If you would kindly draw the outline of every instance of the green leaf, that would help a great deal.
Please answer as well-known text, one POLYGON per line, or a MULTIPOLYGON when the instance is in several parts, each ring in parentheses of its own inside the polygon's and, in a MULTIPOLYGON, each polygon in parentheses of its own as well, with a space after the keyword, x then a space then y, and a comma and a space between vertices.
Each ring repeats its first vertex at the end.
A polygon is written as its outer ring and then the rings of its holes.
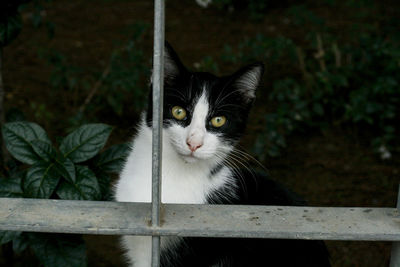
POLYGON ((13 122, 4 124, 2 129, 2 133, 5 145, 9 152, 18 160, 24 163, 33 164, 41 159, 35 152, 32 147, 31 141, 36 140, 40 140, 47 143, 51 143, 45 131, 38 125, 34 123, 28 122, 13 122))
POLYGON ((73 162, 68 158, 66 158, 58 153, 52 146, 52 145, 40 140, 33 140, 31 143, 33 149, 40 158, 45 161, 51 163, 55 163, 55 169, 59 174, 59 176, 63 177, 67 180, 71 182, 75 182, 75 166, 73 162))
POLYGON ((59 182, 60 178, 59 174, 56 169, 54 163, 50 163, 41 161, 33 165, 28 171, 24 183, 24 190, 25 194, 29 197, 36 198, 40 198, 49 199, 59 182))
POLYGON ((55 27, 54 23, 47 21, 46 22, 46 26, 48 38, 51 39, 54 37, 55 33, 55 27))
POLYGON ((57 172, 68 181, 72 183, 75 183, 76 175, 75 169, 75 165, 69 158, 65 158, 62 156, 60 156, 56 158, 55 167, 57 172))
POLYGON ((69 157, 73 162, 77 163, 85 161, 95 156, 104 146, 113 128, 104 124, 88 124, 80 127, 76 130, 63 139, 60 146, 60 150, 64 155, 65 157, 69 157))
POLYGON ((17 37, 21 30, 22 24, 21 17, 17 12, 15 15, 6 17, 4 21, 2 17, 3 22, 0 23, 0 47, 4 47, 7 45, 17 37))
POLYGON ((119 144, 113 146, 106 150, 102 153, 97 156, 94 160, 95 167, 100 169, 105 172, 114 173, 118 173, 120 172, 125 161, 130 151, 130 148, 128 144, 119 144))
POLYGON ((314 103, 313 107, 313 111, 319 116, 323 116, 324 114, 324 110, 323 106, 319 103, 314 103))
POLYGON ((108 201, 112 201, 113 199, 113 197, 110 188, 111 179, 110 178, 105 172, 100 171, 95 173, 98 181, 101 193, 101 200, 108 201))
POLYGON ((65 235, 43 234, 30 234, 30 246, 41 263, 46 267, 83 267, 87 266, 86 249, 85 243, 80 235, 65 235))
POLYGON ((21 235, 22 232, 12 231, 0 231, 0 245, 2 245, 12 241, 20 235, 21 235))
POLYGON ((0 176, 0 197, 11 197, 16 198, 21 197, 23 196, 23 192, 21 186, 22 179, 19 177, 1 178, 0 176))
POLYGON ((18 236, 13 239, 13 245, 12 243, 13 249, 13 251, 16 253, 21 253, 28 248, 29 244, 29 240, 27 234, 25 233, 20 233, 22 234, 18 236))
POLYGON ((33 149, 36 154, 43 160, 48 162, 52 162, 56 157, 57 153, 56 151, 50 143, 40 140, 32 140, 31 143, 33 149))
POLYGON ((76 179, 75 183, 65 182, 63 181, 60 185, 59 189, 57 191, 58 196, 63 199, 86 200, 99 200, 101 197, 101 193, 99 184, 95 175, 89 168, 85 166, 81 166, 77 165, 76 168, 76 179))

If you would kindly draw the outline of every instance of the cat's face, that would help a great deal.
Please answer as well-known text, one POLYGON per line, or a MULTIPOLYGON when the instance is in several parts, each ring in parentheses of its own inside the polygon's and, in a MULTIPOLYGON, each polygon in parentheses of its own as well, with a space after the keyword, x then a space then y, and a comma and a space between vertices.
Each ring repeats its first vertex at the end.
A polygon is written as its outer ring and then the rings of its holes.
MULTIPOLYGON (((165 49, 163 126, 165 134, 163 138, 170 142, 172 146, 185 162, 196 162, 200 160, 213 160, 222 161, 233 148, 243 134, 251 105, 255 97, 255 91, 262 76, 263 66, 259 63, 248 66, 229 76, 217 77, 208 73, 190 72, 185 68, 172 48, 167 44, 165 49)), ((147 124, 151 127, 152 113, 152 103, 150 98, 147 116, 147 124)))

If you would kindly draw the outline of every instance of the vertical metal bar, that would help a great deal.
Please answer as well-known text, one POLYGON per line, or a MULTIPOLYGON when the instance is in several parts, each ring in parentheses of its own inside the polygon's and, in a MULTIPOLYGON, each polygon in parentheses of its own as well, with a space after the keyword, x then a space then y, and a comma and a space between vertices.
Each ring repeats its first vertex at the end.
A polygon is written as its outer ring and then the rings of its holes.
MULTIPOLYGON (((400 242, 393 242, 392 245, 391 258, 390 263, 390 267, 399 267, 400 265, 400 242)), ((397 208, 400 214, 400 184, 399 186, 397 202, 397 208)))
MULTIPOLYGON (((0 46, 0 127, 2 127, 5 122, 5 110, 4 103, 5 91, 2 73, 3 75, 3 47, 0 46)), ((4 143, 0 137, 0 166, 5 166, 5 165, 9 159, 9 155, 4 143)))
MULTIPOLYGON (((152 226, 160 226, 161 180, 162 156, 162 130, 163 108, 163 86, 164 54, 164 32, 165 10, 164 12, 165 5, 164 0, 155 0, 154 13, 154 37, 153 60, 153 113, 152 160, 152 226)), ((160 236, 152 236, 152 267, 158 267, 160 264, 160 236)))

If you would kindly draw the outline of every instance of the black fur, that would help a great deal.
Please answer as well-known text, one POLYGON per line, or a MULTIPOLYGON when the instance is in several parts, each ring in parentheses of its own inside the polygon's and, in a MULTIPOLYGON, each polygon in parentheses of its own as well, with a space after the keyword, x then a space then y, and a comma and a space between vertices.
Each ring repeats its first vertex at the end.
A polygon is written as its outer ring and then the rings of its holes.
MULTIPOLYGON (((172 48, 166 43, 165 52, 165 58, 166 66, 164 70, 165 79, 164 82, 164 97, 163 120, 164 128, 167 128, 172 122, 180 124, 184 127, 188 126, 191 122, 194 106, 205 89, 208 96, 208 101, 212 109, 209 110, 207 121, 216 116, 224 115, 227 119, 227 123, 219 128, 212 127, 210 123, 205 124, 207 131, 221 134, 225 140, 235 144, 243 134, 247 121, 247 117, 253 101, 254 97, 245 97, 246 92, 239 90, 237 82, 241 79, 246 72, 250 72, 253 68, 258 68, 261 74, 263 71, 263 63, 257 63, 244 67, 234 74, 229 76, 217 77, 209 73, 201 72, 190 72, 185 68, 172 48), (182 106, 187 112, 187 117, 183 120, 175 120, 171 112, 172 106, 182 106)), ((152 118, 152 99, 150 96, 146 118, 147 125, 151 128, 152 118)))
MULTIPOLYGON (((248 114, 254 99, 254 91, 261 77, 263 66, 260 62, 241 69, 233 75, 222 77, 217 77, 209 73, 191 72, 185 68, 172 48, 166 43, 164 94, 164 127, 169 127, 173 121, 187 127, 190 123, 194 105, 205 89, 207 91, 210 107, 207 122, 213 117, 222 115, 227 118, 227 123, 218 129, 206 123, 206 130, 220 134, 228 142, 234 145, 243 134, 246 124, 248 114), (187 117, 180 121, 175 120, 171 113, 172 106, 181 106, 187 110, 187 117)), ((161 256, 161 267, 206 267, 211 266, 238 267, 255 267, 259 266, 280 267, 330 267, 328 252, 323 242, 318 241, 224 238, 184 238, 175 251, 165 251, 161 256)), ((273 205, 300 206, 306 205, 304 201, 277 183, 267 178, 265 174, 244 169, 235 171, 234 178, 236 185, 230 185, 212 193, 208 199, 208 203, 213 204, 273 205)), ((152 102, 150 97, 146 120, 148 126, 151 127, 152 113, 152 102)), ((222 165, 217 165, 210 173, 210 180, 221 170, 222 165)))
MULTIPOLYGON (((328 251, 322 241, 294 240, 262 239, 218 238, 184 238, 177 249, 177 253, 163 253, 161 259, 161 267, 202 267, 209 266, 238 267, 256 267, 260 266, 277 267, 330 267, 328 251)), ((300 198, 283 187, 274 181, 267 178, 265 174, 241 170, 241 177, 236 175, 237 183, 242 185, 236 191, 236 196, 222 192, 215 192, 208 198, 208 203, 215 204, 271 205, 296 206, 304 206, 305 202, 300 198)))

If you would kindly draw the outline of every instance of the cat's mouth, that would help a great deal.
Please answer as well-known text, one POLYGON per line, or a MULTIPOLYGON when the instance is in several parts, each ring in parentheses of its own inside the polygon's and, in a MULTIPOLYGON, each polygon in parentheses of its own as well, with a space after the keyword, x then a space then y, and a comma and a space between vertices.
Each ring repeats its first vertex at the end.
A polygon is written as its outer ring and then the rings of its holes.
POLYGON ((185 151, 177 151, 179 156, 183 159, 182 160, 186 162, 187 163, 193 163, 209 159, 209 155, 204 154, 197 151, 193 152, 185 151))
POLYGON ((188 163, 194 163, 198 161, 200 159, 198 158, 191 154, 192 155, 182 155, 184 161, 188 163))
POLYGON ((178 153, 185 162, 189 163, 193 163, 198 161, 202 159, 194 154, 196 153, 191 152, 193 153, 182 154, 184 153, 178 153))

